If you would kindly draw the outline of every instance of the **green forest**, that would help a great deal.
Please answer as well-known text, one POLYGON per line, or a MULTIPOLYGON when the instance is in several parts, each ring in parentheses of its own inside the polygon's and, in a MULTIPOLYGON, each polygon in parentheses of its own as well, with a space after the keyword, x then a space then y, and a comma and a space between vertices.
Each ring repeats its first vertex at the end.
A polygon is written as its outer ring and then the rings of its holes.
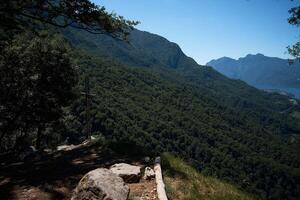
MULTIPOLYGON (((30 145, 34 146, 39 150, 55 148, 59 144, 79 144, 87 138, 90 130, 92 135, 101 137, 110 149, 130 155, 159 155, 164 152, 169 152, 185 160, 204 175, 215 177, 236 185, 241 189, 262 199, 300 199, 300 117, 300 106, 290 101, 289 97, 274 93, 267 93, 250 86, 242 81, 229 79, 207 66, 198 65, 194 60, 186 56, 177 45, 159 36, 133 29, 135 22, 123 21, 117 17, 108 15, 100 9, 98 14, 108 17, 101 29, 96 29, 92 26, 69 27, 66 29, 39 21, 31 24, 27 18, 18 24, 19 12, 9 16, 1 11, 1 17, 6 16, 7 23, 1 23, 0 90, 0 158, 4 159, 8 156, 17 155, 30 145), (11 23, 17 24, 19 29, 8 27, 11 23), (90 98, 86 99, 87 86, 90 90, 90 98), (100 31, 102 34, 91 34, 91 30, 100 31), (87 114, 87 103, 90 108, 87 114)), ((78 18, 71 15, 69 18, 80 19, 77 23, 87 24, 86 18, 78 18)), ((65 21, 59 18, 55 22, 65 21)))

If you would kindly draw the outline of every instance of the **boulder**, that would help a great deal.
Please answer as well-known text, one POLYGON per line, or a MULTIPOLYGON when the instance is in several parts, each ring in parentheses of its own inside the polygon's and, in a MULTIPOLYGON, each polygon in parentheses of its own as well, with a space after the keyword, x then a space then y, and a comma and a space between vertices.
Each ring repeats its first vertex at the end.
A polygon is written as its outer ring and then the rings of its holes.
POLYGON ((123 180, 127 183, 134 183, 139 182, 139 181, 141 177, 141 167, 128 164, 124 163, 117 163, 119 164, 115 164, 110 167, 110 170, 114 173, 118 175, 123 178, 123 180))
POLYGON ((144 177, 142 177, 146 180, 152 180, 150 179, 155 178, 155 173, 153 169, 149 167, 147 167, 145 168, 144 177))
POLYGON ((111 170, 103 168, 99 168, 89 172, 81 179, 73 193, 71 200, 127 200, 129 193, 129 188, 119 176, 111 172, 111 170))

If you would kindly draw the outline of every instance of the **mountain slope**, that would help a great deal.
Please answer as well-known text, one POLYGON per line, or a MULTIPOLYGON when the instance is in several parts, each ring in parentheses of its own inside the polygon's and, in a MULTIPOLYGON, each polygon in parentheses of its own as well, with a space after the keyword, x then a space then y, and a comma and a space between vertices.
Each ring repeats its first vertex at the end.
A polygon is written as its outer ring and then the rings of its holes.
POLYGON ((183 81, 201 89, 206 93, 210 93, 211 97, 217 101, 222 98, 222 104, 235 107, 239 101, 245 101, 245 104, 266 108, 270 110, 280 111, 285 110, 292 105, 287 98, 277 95, 269 95, 263 92, 256 90, 240 81, 228 79, 209 67, 198 65, 193 59, 188 57, 183 53, 178 45, 169 41, 162 37, 157 35, 142 31, 134 30, 131 34, 128 42, 116 40, 106 35, 95 35, 87 33, 83 31, 68 29, 63 33, 75 47, 82 49, 94 56, 99 57, 110 58, 131 66, 154 68, 165 78, 177 82, 183 81), (270 98, 275 98, 275 101, 269 101, 270 98))
MULTIPOLYGON (((295 105, 285 96, 266 93, 249 86, 241 81, 229 79, 209 67, 200 66, 190 58, 184 55, 178 46, 158 36, 136 30, 139 35, 141 41, 137 40, 132 36, 130 45, 120 41, 103 41, 106 36, 90 36, 85 33, 77 32, 65 34, 73 45, 86 51, 89 56, 84 56, 85 52, 80 52, 76 57, 78 66, 80 66, 82 76, 88 75, 91 80, 92 93, 96 95, 93 99, 92 112, 92 133, 100 134, 110 141, 111 145, 120 151, 137 152, 146 154, 167 151, 177 154, 194 164, 196 168, 205 174, 212 175, 237 184, 248 191, 269 199, 279 199, 287 196, 291 199, 299 197, 297 180, 299 180, 299 168, 300 164, 298 142, 290 139, 291 134, 298 134, 300 129, 299 119, 293 114, 299 110, 299 106, 295 105), (155 43, 157 38, 158 44, 163 43, 164 49, 155 43), (271 177, 281 177, 275 180, 271 177)), ((67 134, 69 138, 76 140, 84 130, 82 126, 86 124, 84 116, 84 99, 80 98, 72 107, 70 111, 70 122, 67 134)), ((81 90, 83 90, 84 82, 82 77, 81 90)))
POLYGON ((93 55, 113 58, 130 65, 147 67, 152 66, 165 66, 173 68, 184 68, 186 64, 196 67, 197 63, 193 60, 185 55, 183 53, 177 44, 170 42, 164 38, 157 35, 142 31, 136 30, 136 29, 131 32, 128 42, 126 42, 114 39, 106 35, 92 35, 87 33, 83 31, 75 31, 72 29, 67 29, 64 34, 72 43, 74 45, 83 49, 87 51, 93 55))
MULTIPOLYGON (((211 66, 218 71, 227 76, 231 78, 238 79, 245 81, 249 84, 255 86, 259 88, 270 89, 297 88, 300 92, 300 62, 296 62, 291 65, 288 64, 288 60, 272 57, 268 57, 261 54, 251 55, 250 54, 245 57, 237 60, 231 58, 225 57, 208 62, 207 65, 211 66)), ((300 95, 300 93, 295 95, 300 95)))
POLYGON ((166 192, 168 197, 173 200, 202 200, 200 199, 213 200, 219 199, 226 200, 252 200, 256 199, 256 198, 240 190, 235 186, 224 182, 212 177, 206 176, 200 173, 181 159, 177 158, 167 152, 162 155, 162 167, 164 179, 166 186, 166 192))

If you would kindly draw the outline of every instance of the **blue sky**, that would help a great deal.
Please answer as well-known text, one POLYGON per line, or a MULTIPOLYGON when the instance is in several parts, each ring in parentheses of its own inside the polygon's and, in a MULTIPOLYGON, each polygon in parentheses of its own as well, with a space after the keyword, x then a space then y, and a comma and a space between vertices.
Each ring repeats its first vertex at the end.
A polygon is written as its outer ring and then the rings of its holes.
POLYGON ((142 22, 136 28, 160 35, 175 43, 179 44, 185 54, 193 58, 200 64, 204 64, 210 60, 225 56, 236 58, 242 57, 248 54, 262 53, 268 56, 287 58, 286 47, 299 39, 300 33, 300 28, 293 27, 287 23, 288 13, 288 9, 294 6, 300 5, 300 0, 296 0, 292 1, 288 0, 93 0, 96 4, 105 6, 108 11, 112 11, 129 19, 136 20, 142 22))

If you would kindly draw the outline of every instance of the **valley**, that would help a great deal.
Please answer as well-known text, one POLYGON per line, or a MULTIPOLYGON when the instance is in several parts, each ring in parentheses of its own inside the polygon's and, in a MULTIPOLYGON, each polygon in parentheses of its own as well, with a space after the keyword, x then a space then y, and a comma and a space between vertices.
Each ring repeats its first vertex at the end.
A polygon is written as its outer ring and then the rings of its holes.
MULTIPOLYGON (((269 200, 298 200, 300 196, 300 83, 299 41, 287 49, 294 62, 290 65, 288 60, 259 54, 249 54, 238 59, 222 56, 227 53, 241 55, 247 49, 261 49, 267 46, 267 53, 272 52, 282 38, 275 35, 276 31, 269 31, 271 41, 254 36, 247 29, 258 22, 257 27, 263 27, 271 21, 270 27, 277 28, 274 18, 280 7, 266 4, 276 10, 266 23, 264 17, 252 21, 254 13, 269 14, 264 10, 259 12, 263 3, 250 1, 235 3, 241 7, 232 7, 225 1, 215 2, 203 0, 203 8, 198 1, 180 7, 188 6, 193 12, 182 14, 181 9, 173 13, 171 8, 163 10, 166 14, 175 15, 176 22, 162 23, 170 18, 149 12, 148 4, 159 10, 167 5, 172 6, 183 3, 177 1, 124 3, 121 8, 126 11, 131 5, 142 6, 141 10, 133 9, 141 19, 154 20, 159 26, 148 25, 144 27, 137 22, 107 11, 95 1, 85 0, 72 0, 28 1, 14 0, 1 3, 0 11, 0 199, 23 200, 51 199, 132 200, 198 200, 205 199, 218 200, 222 199, 269 200), (195 61, 210 58, 212 54, 222 57, 200 65, 195 61), (168 31, 160 35, 156 28, 165 26, 168 31), (238 8, 245 10, 237 15, 238 8), (208 10, 215 14, 205 14, 208 10), (203 16, 192 17, 188 14, 203 16), (241 34, 232 33, 233 29, 241 34), (217 17, 222 23, 216 23, 217 17), (212 9, 211 5, 219 9, 212 9)), ((300 7, 293 7, 289 12, 288 22, 299 27, 300 7)), ((276 2, 281 5, 296 4, 292 1, 288 3, 276 2)), ((257 32, 265 29, 250 29, 257 32)), ((120 5, 112 3, 116 8, 120 5)))

